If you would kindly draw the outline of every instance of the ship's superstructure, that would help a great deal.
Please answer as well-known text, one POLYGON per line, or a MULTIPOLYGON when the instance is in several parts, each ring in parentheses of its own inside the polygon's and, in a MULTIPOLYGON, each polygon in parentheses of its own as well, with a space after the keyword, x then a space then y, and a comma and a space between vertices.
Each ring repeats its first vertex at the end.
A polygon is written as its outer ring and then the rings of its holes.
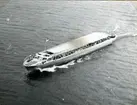
POLYGON ((106 33, 98 32, 97 32, 84 36, 81 37, 65 43, 59 45, 54 47, 37 53, 33 55, 31 55, 24 59, 24 61, 23 65, 27 68, 39 67, 41 68, 50 66, 57 65, 70 61, 79 57, 85 55, 103 47, 108 46, 106 45, 112 44, 112 42, 116 40, 116 36, 115 35, 111 35, 106 33))

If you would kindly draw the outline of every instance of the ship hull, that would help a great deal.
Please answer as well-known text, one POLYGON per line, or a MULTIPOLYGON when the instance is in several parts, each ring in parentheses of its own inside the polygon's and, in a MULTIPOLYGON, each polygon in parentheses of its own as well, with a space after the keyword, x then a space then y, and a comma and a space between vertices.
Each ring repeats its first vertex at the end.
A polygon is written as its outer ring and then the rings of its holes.
POLYGON ((79 51, 77 51, 77 52, 73 54, 62 58, 51 62, 47 63, 43 65, 39 65, 36 67, 41 68, 51 67, 51 66, 64 64, 68 62, 78 58, 82 56, 86 55, 95 51, 109 45, 113 43, 112 42, 115 40, 113 39, 114 40, 109 40, 96 45, 86 49, 79 51))

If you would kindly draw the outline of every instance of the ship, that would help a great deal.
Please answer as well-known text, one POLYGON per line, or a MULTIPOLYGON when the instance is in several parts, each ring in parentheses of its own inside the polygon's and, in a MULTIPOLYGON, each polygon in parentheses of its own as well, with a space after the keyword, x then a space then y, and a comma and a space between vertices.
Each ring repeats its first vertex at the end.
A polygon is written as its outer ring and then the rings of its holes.
POLYGON ((86 55, 111 44, 116 40, 117 36, 113 34, 113 35, 107 33, 101 32, 94 32, 92 33, 75 39, 64 43, 48 49, 34 54, 28 56, 24 59, 23 66, 27 68, 28 71, 32 71, 38 69, 36 68, 41 68, 51 67, 55 65, 60 65, 68 62, 78 58, 82 56, 86 55))

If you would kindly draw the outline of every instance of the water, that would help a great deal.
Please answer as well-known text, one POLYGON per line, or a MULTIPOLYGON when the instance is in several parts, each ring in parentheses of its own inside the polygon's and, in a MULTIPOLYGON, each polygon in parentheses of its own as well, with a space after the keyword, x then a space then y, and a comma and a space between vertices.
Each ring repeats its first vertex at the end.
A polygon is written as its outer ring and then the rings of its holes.
POLYGON ((130 2, 88 2, 62 1, 58 2, 54 1, 50 2, 43 0, 11 0, 5 5, 0 8, 0 105, 136 105, 137 103, 137 56, 137 37, 133 37, 137 32, 136 28, 137 26, 137 11, 130 2), (59 44, 70 40, 96 31, 101 31, 105 32, 114 33, 118 35, 125 35, 129 36, 129 32, 132 37, 124 37, 117 41, 112 45, 107 47, 74 61, 69 62, 68 64, 52 68, 51 69, 57 72, 46 74, 48 73, 39 73, 38 71, 39 76, 31 78, 27 74, 26 69, 22 66, 23 60, 27 55, 41 51, 59 44))

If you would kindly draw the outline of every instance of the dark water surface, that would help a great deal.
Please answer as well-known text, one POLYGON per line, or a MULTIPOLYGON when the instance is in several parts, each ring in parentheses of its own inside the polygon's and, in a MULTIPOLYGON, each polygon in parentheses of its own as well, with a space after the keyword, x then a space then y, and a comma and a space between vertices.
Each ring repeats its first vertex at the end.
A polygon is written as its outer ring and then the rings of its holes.
MULTIPOLYGON (((97 31, 111 32, 117 28, 115 33, 120 34, 131 32, 135 33, 137 28, 137 11, 130 2, 73 2, 75 1, 67 2, 59 2, 51 1, 53 2, 48 2, 44 0, 12 0, 5 5, 6 6, 0 8, 0 105, 137 105, 137 37, 130 37, 121 39, 117 41, 112 45, 95 52, 87 56, 90 60, 80 60, 83 62, 80 62, 67 68, 58 69, 58 71, 48 75, 43 73, 39 78, 31 79, 26 76, 26 69, 22 67, 23 59, 29 54, 43 50, 78 37, 88 34, 92 32, 97 31), (45 43, 46 39, 49 39, 49 42, 45 43)), ((85 59, 85 57, 81 59, 85 59)))

